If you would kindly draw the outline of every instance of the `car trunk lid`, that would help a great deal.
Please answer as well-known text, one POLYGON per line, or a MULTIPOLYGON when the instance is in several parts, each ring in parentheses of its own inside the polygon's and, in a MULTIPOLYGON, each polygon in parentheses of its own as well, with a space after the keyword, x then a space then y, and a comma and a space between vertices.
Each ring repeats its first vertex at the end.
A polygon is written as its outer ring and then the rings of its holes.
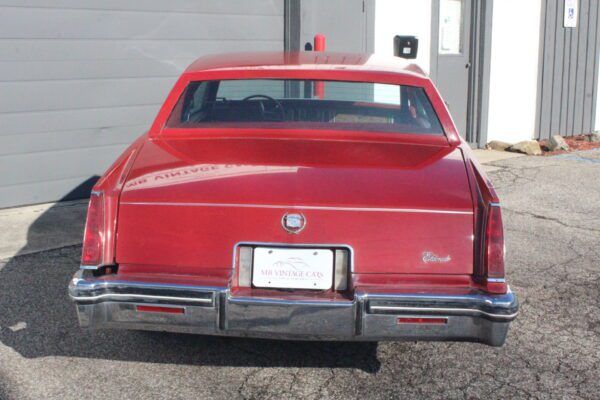
POLYGON ((149 270, 196 274, 232 268, 234 249, 238 243, 298 245, 323 244, 347 246, 353 250, 353 273, 470 274, 473 270, 473 205, 462 154, 442 141, 424 144, 395 141, 320 140, 302 138, 215 138, 157 140, 147 143, 137 158, 123 188, 118 218, 117 263, 131 265, 143 265, 149 270), (291 234, 282 228, 282 216, 287 213, 302 213, 307 225, 299 234, 291 234))

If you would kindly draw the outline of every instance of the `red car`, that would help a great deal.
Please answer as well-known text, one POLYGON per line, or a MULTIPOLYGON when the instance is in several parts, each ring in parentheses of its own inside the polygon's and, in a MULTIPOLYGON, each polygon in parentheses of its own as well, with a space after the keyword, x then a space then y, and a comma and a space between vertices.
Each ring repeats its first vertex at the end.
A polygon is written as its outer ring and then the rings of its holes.
POLYGON ((493 187, 458 134, 441 96, 422 70, 399 59, 380 60, 368 55, 309 53, 251 53, 203 57, 192 64, 178 80, 148 132, 134 142, 96 184, 90 200, 80 268, 68 287, 83 328, 120 328, 268 338, 331 340, 468 340, 496 346, 504 344, 510 322, 517 316, 518 301, 505 282, 503 227, 499 202, 493 187))

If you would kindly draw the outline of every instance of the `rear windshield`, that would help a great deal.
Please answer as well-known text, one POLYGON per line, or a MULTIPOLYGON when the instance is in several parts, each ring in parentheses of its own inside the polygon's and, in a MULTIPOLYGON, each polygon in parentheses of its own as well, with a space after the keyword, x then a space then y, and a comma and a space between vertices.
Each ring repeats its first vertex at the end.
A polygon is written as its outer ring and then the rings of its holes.
POLYGON ((444 134, 432 105, 421 87, 359 82, 267 79, 248 79, 243 80, 215 80, 191 82, 179 100, 167 122, 169 128, 251 127, 272 127, 360 130, 405 133, 444 134))

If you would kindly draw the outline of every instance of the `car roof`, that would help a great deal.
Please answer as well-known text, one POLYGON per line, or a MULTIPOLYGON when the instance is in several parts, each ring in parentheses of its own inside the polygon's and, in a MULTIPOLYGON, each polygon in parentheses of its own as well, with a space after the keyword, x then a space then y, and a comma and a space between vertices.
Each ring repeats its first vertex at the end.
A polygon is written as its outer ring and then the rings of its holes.
POLYGON ((384 72, 410 75, 422 78, 427 78, 426 74, 419 66, 404 59, 396 57, 388 57, 370 54, 363 54, 328 52, 248 52, 244 53, 227 53, 204 56, 196 60, 187 68, 186 73, 193 73, 207 71, 240 70, 288 69, 299 70, 330 70, 334 69, 369 72, 384 72))

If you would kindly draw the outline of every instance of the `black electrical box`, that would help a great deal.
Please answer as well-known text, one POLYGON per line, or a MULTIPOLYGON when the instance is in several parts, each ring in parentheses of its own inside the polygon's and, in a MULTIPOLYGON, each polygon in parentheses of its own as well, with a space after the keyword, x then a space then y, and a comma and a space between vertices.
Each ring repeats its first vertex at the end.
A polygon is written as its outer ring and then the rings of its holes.
POLYGON ((398 57, 409 59, 414 59, 417 57, 418 49, 418 38, 415 36, 398 36, 398 35, 394 37, 394 55, 398 57))

